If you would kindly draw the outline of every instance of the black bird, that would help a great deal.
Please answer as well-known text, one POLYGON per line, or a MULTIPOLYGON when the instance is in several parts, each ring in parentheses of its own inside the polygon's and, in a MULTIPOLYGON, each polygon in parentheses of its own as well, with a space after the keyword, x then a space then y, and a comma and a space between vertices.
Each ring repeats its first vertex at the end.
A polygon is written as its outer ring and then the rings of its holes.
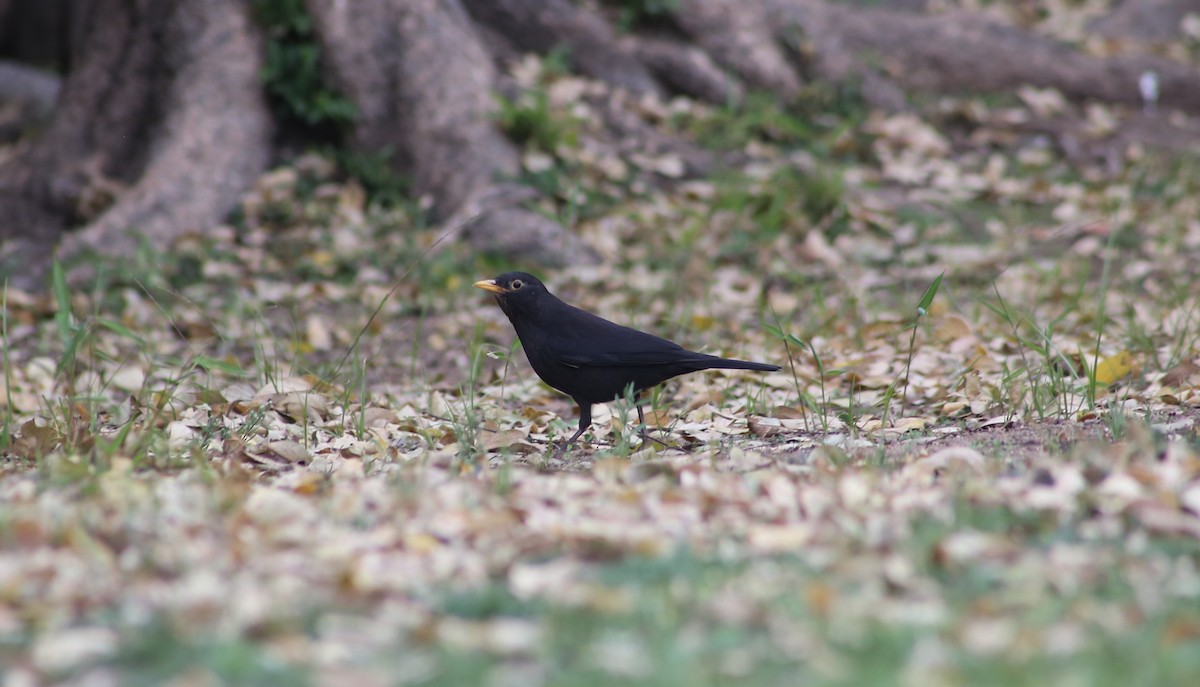
MULTIPOLYGON (((687 373, 714 368, 774 371, 781 369, 775 365, 722 358, 687 350, 672 341, 614 323, 563 302, 552 294, 536 277, 524 272, 508 272, 492 279, 477 281, 473 286, 491 292, 515 329, 532 368, 545 383, 573 398, 580 408, 579 428, 563 447, 563 451, 577 440, 590 425, 592 404, 610 402, 623 396, 631 385, 635 395, 670 378, 687 373)), ((641 404, 637 403, 639 423, 645 426, 641 404)))

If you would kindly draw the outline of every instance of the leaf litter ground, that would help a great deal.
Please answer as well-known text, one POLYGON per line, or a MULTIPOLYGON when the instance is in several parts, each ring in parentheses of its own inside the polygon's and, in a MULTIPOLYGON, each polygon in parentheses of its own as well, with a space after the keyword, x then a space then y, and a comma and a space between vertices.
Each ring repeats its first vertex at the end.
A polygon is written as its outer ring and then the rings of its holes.
POLYGON ((619 402, 599 417, 588 445, 554 461, 549 446, 573 430, 573 403, 537 382, 497 307, 469 284, 517 264, 469 255, 451 241, 428 252, 445 228, 422 229, 412 208, 381 208, 325 158, 310 156, 264 177, 232 225, 189 238, 172 256, 136 255, 90 290, 40 297, 7 291, 4 326, 6 445, 0 487, 0 653, 12 684, 306 683, 353 684, 1009 684, 1190 684, 1200 669, 1200 441, 1200 325, 1194 269, 1200 248, 1200 171, 1194 153, 1165 155, 1113 140, 1113 128, 1075 132, 1103 156, 1068 160, 1054 138, 1022 127, 1048 107, 1085 125, 1129 115, 1070 105, 1052 92, 1025 91, 1009 103, 945 97, 913 114, 726 113, 687 102, 638 101, 528 61, 513 76, 529 92, 545 92, 557 144, 526 153, 527 182, 543 185, 545 210, 577 229, 602 256, 602 265, 542 273, 565 300, 703 351, 785 365, 773 375, 713 373, 676 379, 652 397, 649 421, 666 446, 642 442, 626 429, 634 413, 619 402), (608 132, 592 113, 616 101, 640 120, 642 131, 608 132), (926 314, 915 312, 922 292, 942 272, 946 278, 926 314), (737 174, 689 168, 719 161, 737 174))

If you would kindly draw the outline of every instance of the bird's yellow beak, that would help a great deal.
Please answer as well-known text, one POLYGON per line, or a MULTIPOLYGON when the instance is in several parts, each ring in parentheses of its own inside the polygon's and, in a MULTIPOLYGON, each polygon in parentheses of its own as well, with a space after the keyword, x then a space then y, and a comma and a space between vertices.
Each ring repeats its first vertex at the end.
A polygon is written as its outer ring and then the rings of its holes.
POLYGON ((494 279, 488 279, 475 282, 472 286, 497 294, 502 294, 508 292, 504 288, 498 285, 494 279))

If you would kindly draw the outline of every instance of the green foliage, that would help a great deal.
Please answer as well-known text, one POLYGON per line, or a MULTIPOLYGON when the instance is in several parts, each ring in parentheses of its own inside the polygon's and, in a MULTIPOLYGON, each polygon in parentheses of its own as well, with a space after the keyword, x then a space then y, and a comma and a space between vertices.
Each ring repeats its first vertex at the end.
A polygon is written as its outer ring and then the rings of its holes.
POLYGON ((273 657, 261 644, 248 640, 184 637, 164 621, 139 631, 127 640, 112 664, 121 677, 120 684, 134 686, 161 685, 183 675, 207 675, 219 684, 271 687, 279 685, 305 685, 311 682, 306 671, 273 657))
POLYGON ((736 211, 745 215, 756 228, 770 236, 775 236, 801 216, 811 222, 818 222, 836 209, 841 202, 842 186, 841 178, 825 172, 810 173, 794 168, 783 168, 776 172, 764 183, 754 183, 742 176, 734 177, 722 185, 714 204, 717 209, 736 211))
POLYGON ((498 97, 493 119, 512 141, 533 154, 528 157, 520 172, 511 180, 538 190, 542 201, 529 204, 528 209, 538 212, 565 226, 572 226, 583 220, 601 216, 613 208, 637 174, 631 171, 622 179, 596 179, 592 166, 571 153, 578 147, 583 123, 567 103, 552 101, 549 89, 554 82, 569 73, 570 55, 564 48, 555 48, 542 58, 535 83, 513 97, 498 97))
POLYGON ((755 91, 747 94, 741 102, 727 104, 700 116, 688 114, 675 119, 675 125, 693 136, 704 146, 718 150, 740 149, 753 142, 775 145, 787 148, 803 148, 822 157, 856 151, 856 146, 848 138, 865 116, 866 109, 857 93, 847 89, 835 90, 828 87, 814 86, 803 93, 795 103, 785 106, 775 94, 755 91))
MULTIPOLYGON (((919 322, 928 312, 945 276, 944 271, 939 274, 925 291, 915 309, 915 315, 911 321, 911 333, 908 348, 908 355, 904 369, 904 383, 902 393, 902 415, 906 409, 911 368, 916 346, 916 333, 919 322)), ((892 382, 885 394, 883 417, 885 425, 890 412, 891 402, 896 386, 896 381, 892 382)))
POLYGON ((1109 322, 1107 310, 1107 298, 1111 282, 1111 269, 1118 236, 1122 232, 1114 231, 1109 236, 1108 248, 1105 252, 1096 305, 1095 324, 1095 343, 1091 363, 1087 367, 1088 384, 1087 389, 1087 399, 1089 408, 1096 408, 1098 380, 1096 372, 1100 361, 1101 342, 1106 333, 1106 326, 1109 322))
MULTIPOLYGON (((1017 311, 1002 296, 998 288, 993 284, 996 303, 981 299, 981 303, 1011 329, 1013 339, 1017 344, 1021 362, 1019 370, 1004 368, 1002 397, 1009 397, 1023 374, 1027 387, 1016 391, 1021 400, 1020 406, 1009 409, 1011 415, 1034 413, 1040 421, 1055 417, 1066 419, 1079 409, 1071 400, 1072 393, 1084 390, 1080 383, 1085 381, 1063 353, 1052 345, 1058 320, 1039 325, 1033 315, 1017 311)), ((1075 301, 1067 304, 1066 311, 1078 310, 1079 303, 1075 301)))
POLYGON ((345 150, 334 151, 334 155, 342 169, 362 185, 369 204, 375 204, 386 209, 404 207, 410 202, 411 181, 406 177, 396 173, 391 165, 393 151, 388 149, 373 153, 362 153, 345 150))
POLYGON ((331 126, 338 127, 351 123, 357 114, 352 102, 329 87, 324 81, 321 65, 321 50, 313 33, 312 21, 305 10, 303 0, 252 0, 257 19, 267 30, 266 60, 261 77, 278 113, 287 118, 309 127, 331 126))
POLYGON ((743 572, 746 568, 744 563, 709 558, 689 549, 683 548, 668 556, 660 557, 630 557, 600 570, 597 576, 599 580, 608 585, 637 589, 671 584, 676 581, 686 582, 694 588, 707 589, 719 588, 723 579, 743 572))
POLYGON ((592 685, 895 685, 898 675, 928 676, 930 669, 917 667, 923 646, 939 646, 938 673, 956 684, 988 685, 1061 684, 1117 685, 1136 684, 1185 685, 1200 667, 1200 653, 1178 632, 1191 626, 1195 603, 1165 605, 1133 630, 1111 633, 1100 624, 1086 625, 1078 648, 1060 656, 1040 651, 980 652, 956 639, 966 618, 1000 608, 1018 618, 1022 627, 1038 632, 1088 616, 1093 603, 1111 604, 1130 597, 1132 581, 1117 572, 1085 582, 1089 595, 1069 594, 1025 606, 1015 593, 1025 588, 1006 565, 947 566, 938 550, 946 538, 962 527, 1035 539, 1035 549, 1063 540, 1057 519, 962 501, 955 505, 954 523, 934 518, 918 519, 902 555, 918 564, 924 584, 935 584, 950 619, 933 622, 901 622, 850 617, 839 608, 828 614, 816 596, 805 596, 804 590, 836 588, 850 596, 855 583, 808 568, 801 559, 785 556, 740 565, 686 551, 663 557, 629 557, 601 566, 578 582, 595 599, 622 599, 622 604, 566 604, 518 599, 500 582, 476 591, 454 591, 441 599, 439 612, 476 622, 503 617, 536 620, 543 632, 532 656, 509 657, 493 652, 438 646, 430 669, 417 685, 479 684, 524 660, 542 666, 544 685, 592 685), (776 629, 794 623, 820 656, 783 649, 776 629), (744 616, 723 616, 714 610, 722 597, 739 593, 751 598, 744 616))
POLYGON ((628 31, 640 26, 654 23, 667 17, 680 8, 680 0, 619 0, 615 3, 618 7, 617 26, 623 30, 628 31))
POLYGON ((528 145, 547 153, 552 153, 560 146, 574 146, 577 142, 578 123, 574 119, 552 111, 546 91, 542 89, 535 89, 513 100, 499 97, 498 121, 507 135, 520 145, 528 145))
POLYGON ((562 51, 553 51, 543 61, 543 82, 514 98, 499 98, 496 120, 507 136, 519 145, 545 154, 552 162, 539 169, 523 169, 516 180, 538 190, 542 198, 553 201, 533 209, 552 217, 561 224, 570 226, 582 219, 600 216, 618 201, 611 194, 593 184, 580 182, 580 164, 559 154, 564 150, 577 147, 581 122, 567 110, 553 108, 545 84, 549 77, 563 73, 567 59, 562 51))
POLYGON ((468 377, 458 389, 459 404, 449 404, 447 410, 454 429, 457 447, 456 460, 460 470, 471 468, 478 470, 481 461, 487 462, 482 433, 488 431, 483 426, 482 412, 477 404, 478 388, 483 362, 487 355, 483 341, 481 325, 477 325, 470 344, 471 354, 471 365, 468 372, 468 377))
POLYGON ((803 413, 806 429, 811 430, 808 421, 808 411, 819 414, 821 430, 828 433, 829 422, 828 411, 829 407, 826 402, 825 383, 827 372, 821 359, 811 341, 806 341, 788 331, 776 313, 772 310, 772 323, 763 322, 763 329, 783 343, 788 361, 788 368, 792 376, 797 398, 797 404, 803 413), (796 371, 795 356, 804 355, 805 348, 810 353, 817 371, 822 396, 819 401, 804 390, 796 371))
POLYGON ((809 227, 824 221, 842 207, 843 184, 840 175, 832 171, 809 172, 791 167, 784 167, 773 173, 767 180, 759 182, 740 174, 728 177, 720 183, 713 205, 714 209, 732 211, 751 225, 751 231, 734 232, 724 250, 726 254, 738 255, 752 249, 754 245, 778 236, 790 227, 809 227))
POLYGON ((492 584, 476 589, 463 589, 449 590, 441 599, 439 604, 440 610, 450 616, 475 620, 482 620, 499 616, 520 617, 531 617, 546 610, 546 604, 539 600, 523 600, 516 598, 506 586, 501 584, 492 584))
POLYGON ((68 287, 64 271, 60 262, 56 260, 52 263, 51 276, 51 284, 55 305, 55 322, 62 348, 57 368, 59 372, 73 377, 77 354, 80 346, 87 334, 87 327, 77 323, 72 313, 68 287))

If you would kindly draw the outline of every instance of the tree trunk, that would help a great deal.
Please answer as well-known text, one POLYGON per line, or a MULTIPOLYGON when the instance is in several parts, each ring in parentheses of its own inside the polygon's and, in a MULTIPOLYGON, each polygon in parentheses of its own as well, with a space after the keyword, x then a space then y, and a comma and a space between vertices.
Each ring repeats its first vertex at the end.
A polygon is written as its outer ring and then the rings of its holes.
MULTIPOLYGON (((267 165, 272 126, 259 81, 261 43, 244 3, 234 0, 183 0, 173 3, 98 0, 86 6, 86 32, 76 52, 78 66, 69 73, 54 119, 43 135, 23 148, 0 172, 0 238, 5 239, 5 259, 27 266, 30 257, 45 261, 47 247, 59 240, 63 256, 72 257, 90 248, 114 257, 130 254, 140 234, 162 249, 183 232, 207 228, 220 220, 267 165), (64 239, 63 231, 78 227, 64 239)), ((18 272, 24 283, 39 279, 39 271, 18 272)))
POLYGON ((497 107, 492 89, 496 79, 493 63, 469 18, 457 0, 417 0, 401 3, 384 0, 360 0, 352 4, 331 0, 307 0, 326 53, 331 81, 359 107, 352 142, 360 151, 392 151, 394 165, 413 179, 416 192, 433 198, 434 219, 444 220, 453 215, 476 247, 543 262, 562 263, 591 259, 591 252, 559 226, 537 214, 512 205, 520 196, 496 187, 502 178, 513 178, 520 169, 516 148, 500 134, 492 117, 497 107))

